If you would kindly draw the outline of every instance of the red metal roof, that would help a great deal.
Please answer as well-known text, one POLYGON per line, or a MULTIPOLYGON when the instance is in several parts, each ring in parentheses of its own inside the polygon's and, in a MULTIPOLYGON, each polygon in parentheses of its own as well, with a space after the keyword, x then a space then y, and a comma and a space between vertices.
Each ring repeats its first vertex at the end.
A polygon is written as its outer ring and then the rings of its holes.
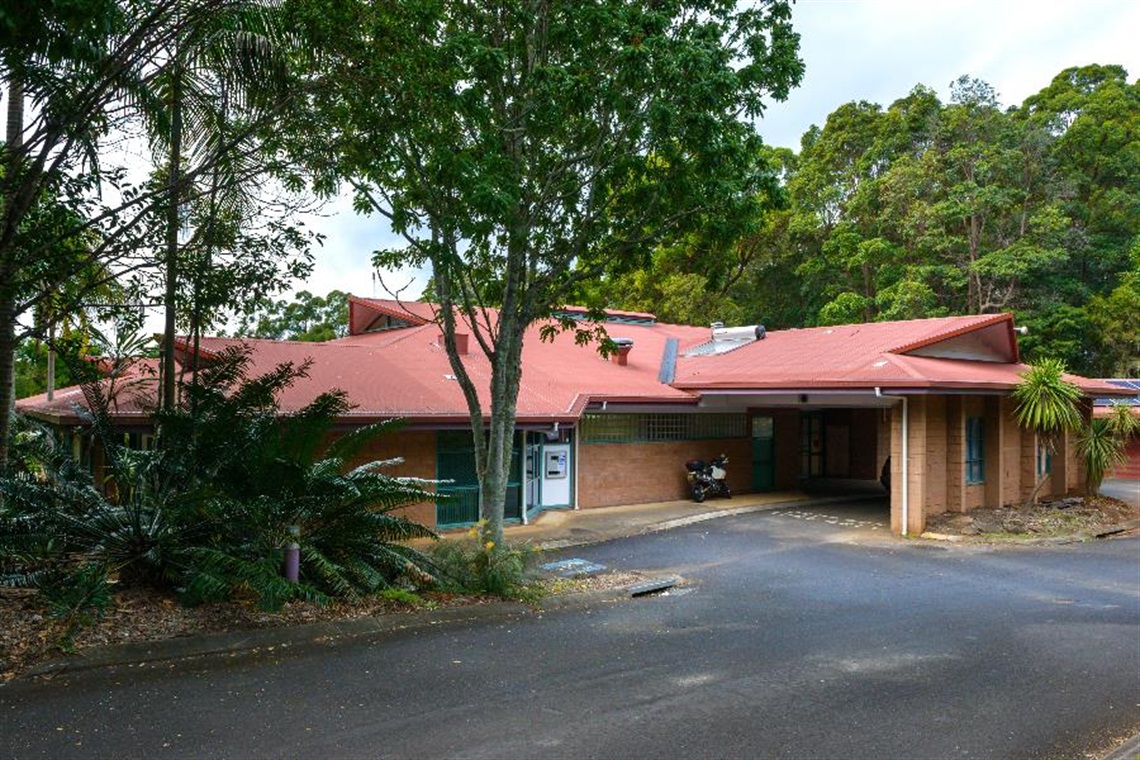
MULTIPOLYGON (((950 344, 966 334, 1004 327, 1012 357, 1018 356, 1011 314, 996 314, 871 323, 767 332, 766 338, 721 355, 684 357, 679 364, 674 387, 695 391, 706 389, 835 389, 858 388, 1008 391, 1015 386, 1028 366, 1015 361, 993 361, 906 355, 910 351, 929 351, 940 343, 950 344)), ((1104 390, 1104 383, 1072 375, 1068 377, 1089 394, 1104 390)))
MULTIPOLYGON (((576 420, 589 402, 689 404, 698 402, 701 392, 723 389, 787 390, 836 389, 930 390, 1006 392, 1015 386, 1026 366, 1014 361, 984 361, 934 356, 945 346, 950 353, 973 350, 1017 357, 1011 315, 1004 314, 874 323, 770 332, 762 339, 719 354, 685 357, 685 353, 709 341, 710 329, 657 323, 607 323, 610 338, 629 338, 635 343, 624 366, 600 357, 596 345, 576 346, 573 334, 561 333, 552 341, 542 341, 538 323, 526 332, 517 412, 520 423, 576 420), (672 385, 658 381, 668 339, 676 339, 680 350, 672 385)), ((298 364, 312 358, 309 375, 284 392, 280 402, 286 413, 303 407, 320 393, 335 388, 344 389, 355 407, 348 417, 361 420, 399 416, 426 423, 467 421, 467 407, 442 344, 431 305, 350 297, 350 309, 358 309, 361 324, 382 315, 399 315, 413 326, 359 333, 324 343, 202 337, 201 346, 204 356, 239 342, 252 347, 255 375, 287 361, 298 364)), ((490 364, 473 338, 463 363, 478 387, 485 414, 489 412, 490 364)), ((18 407, 57 416, 64 415, 79 395, 72 389, 64 389, 50 405, 43 396, 20 400, 18 407)), ((1105 383, 1071 376, 1090 395, 1113 395, 1120 390, 1105 383)), ((145 403, 122 402, 121 413, 140 412, 145 403)))

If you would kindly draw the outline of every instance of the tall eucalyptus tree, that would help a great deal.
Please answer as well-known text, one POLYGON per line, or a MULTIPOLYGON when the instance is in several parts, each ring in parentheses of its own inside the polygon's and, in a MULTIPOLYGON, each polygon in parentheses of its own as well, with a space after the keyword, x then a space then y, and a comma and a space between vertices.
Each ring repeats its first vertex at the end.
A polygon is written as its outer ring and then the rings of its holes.
MULTIPOLYGON (((317 168, 327 170, 324 190, 346 180, 355 189, 358 210, 386 217, 407 245, 375 256, 376 265, 430 265, 449 361, 467 402, 480 484, 485 546, 499 545, 514 435, 524 333, 605 271, 615 272, 642 262, 656 246, 691 233, 715 234, 753 211, 765 172, 756 162, 760 141, 751 120, 761 115, 767 98, 784 99, 803 72, 788 1, 738 3, 734 0, 668 0, 652 3, 605 0, 559 3, 535 0, 441 1, 295 0, 296 23, 309 32, 320 63, 314 82, 325 86, 311 100, 310 124, 301 123, 300 146, 317 168), (465 331, 490 363, 490 389, 477 388, 454 338, 465 331)), ((587 339, 599 331, 579 324, 578 335, 587 339)))

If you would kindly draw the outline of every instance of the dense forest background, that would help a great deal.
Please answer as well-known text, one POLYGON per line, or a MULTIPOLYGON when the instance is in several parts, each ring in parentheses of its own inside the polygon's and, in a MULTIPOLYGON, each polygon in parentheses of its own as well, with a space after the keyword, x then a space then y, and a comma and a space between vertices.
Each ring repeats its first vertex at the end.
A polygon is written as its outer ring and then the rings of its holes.
MULTIPOLYGON (((1020 106, 1004 107, 988 83, 964 77, 953 84, 949 102, 942 102, 933 90, 921 84, 888 106, 862 101, 845 103, 802 136, 800 151, 763 147, 768 174, 759 214, 736 225, 729 245, 724 234, 694 236, 683 244, 657 248, 637 269, 616 272, 581 289, 582 302, 656 314, 663 321, 693 324, 763 324, 770 329, 1006 311, 1030 331, 1020 341, 1025 361, 1058 357, 1073 371, 1089 376, 1140 376, 1140 81, 1131 82, 1121 66, 1093 65, 1065 70, 1020 106)), ((326 340, 345 334, 346 294, 336 290, 324 297, 301 291, 289 298, 247 297, 231 302, 230 332, 238 335, 299 340, 326 340)), ((27 339, 16 355, 17 397, 44 390, 46 350, 39 340, 27 339)))
POLYGON ((603 297, 614 307, 654 312, 663 321, 700 324, 717 320, 733 324, 764 323, 769 329, 1005 311, 1030 330, 1020 341, 1026 360, 1055 357, 1087 376, 1136 376, 1140 365, 1140 82, 1129 82, 1122 67, 1096 65, 1066 70, 1018 107, 1002 108, 989 84, 964 77, 954 83, 948 104, 921 85, 888 106, 865 102, 845 103, 802 137, 800 152, 768 148, 768 163, 778 179, 765 211, 730 248, 708 249, 695 245, 658 250, 640 271, 602 284, 603 297))

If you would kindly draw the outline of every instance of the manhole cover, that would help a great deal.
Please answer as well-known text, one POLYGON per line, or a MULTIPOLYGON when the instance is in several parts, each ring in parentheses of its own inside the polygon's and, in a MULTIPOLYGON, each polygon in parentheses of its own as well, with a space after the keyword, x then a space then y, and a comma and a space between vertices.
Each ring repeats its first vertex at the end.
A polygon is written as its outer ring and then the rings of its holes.
POLYGON ((546 563, 540 566, 542 570, 564 577, 570 577, 600 573, 606 570, 606 566, 588 561, 580 558, 572 558, 553 562, 546 563))

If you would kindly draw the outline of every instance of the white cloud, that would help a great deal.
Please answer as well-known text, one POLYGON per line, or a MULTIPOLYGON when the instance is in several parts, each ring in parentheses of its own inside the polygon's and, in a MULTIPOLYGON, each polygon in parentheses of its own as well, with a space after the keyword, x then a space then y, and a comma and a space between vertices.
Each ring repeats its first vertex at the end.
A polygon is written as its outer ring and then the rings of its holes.
POLYGON ((949 94, 949 84, 963 74, 993 85, 1003 105, 1015 105, 1047 86, 1054 76, 1069 67, 1094 63, 1123 65, 1134 79, 1140 72, 1140 4, 1129 0, 1088 0, 1084 2, 987 0, 803 0, 793 7, 793 25, 801 35, 801 50, 807 69, 801 88, 794 90, 786 102, 773 104, 758 126, 767 143, 798 149, 801 134, 814 123, 822 126, 829 114, 846 101, 865 100, 887 106, 921 83, 934 89, 945 100, 949 94))

